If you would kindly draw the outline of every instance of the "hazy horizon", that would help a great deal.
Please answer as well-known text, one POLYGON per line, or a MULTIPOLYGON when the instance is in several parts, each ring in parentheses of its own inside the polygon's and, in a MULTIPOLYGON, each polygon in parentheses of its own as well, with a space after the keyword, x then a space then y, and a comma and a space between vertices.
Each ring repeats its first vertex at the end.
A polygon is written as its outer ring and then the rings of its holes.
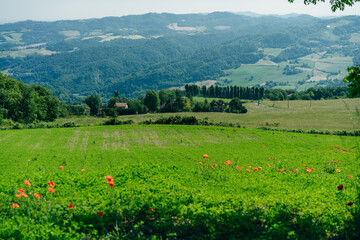
POLYGON ((172 13, 176 14, 199 13, 209 13, 218 11, 238 13, 241 12, 251 12, 259 14, 270 14, 283 15, 295 13, 296 14, 306 14, 318 17, 325 17, 351 15, 360 15, 360 4, 356 4, 352 7, 346 7, 345 11, 338 11, 334 14, 330 8, 330 3, 319 3, 316 5, 304 5, 303 0, 297 0, 292 5, 286 0, 251 0, 235 0, 211 1, 200 0, 196 1, 190 0, 174 0, 170 1, 160 0, 136 0, 125 2, 121 0, 75 0, 77 1, 67 0, 58 1, 52 0, 14 0, 12 1, 0 0, 2 8, 0 10, 0 22, 1 24, 27 20, 44 21, 69 20, 110 17, 119 17, 129 15, 139 15, 149 13, 172 13))

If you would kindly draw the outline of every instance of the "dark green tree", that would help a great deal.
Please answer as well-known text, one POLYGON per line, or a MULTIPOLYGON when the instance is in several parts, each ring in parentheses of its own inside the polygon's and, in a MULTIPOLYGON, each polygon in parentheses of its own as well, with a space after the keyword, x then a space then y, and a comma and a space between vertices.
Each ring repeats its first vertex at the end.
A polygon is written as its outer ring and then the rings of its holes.
MULTIPOLYGON (((360 2, 360 0, 330 0, 331 6, 332 11, 334 12, 339 9, 340 10, 344 10, 345 8, 345 6, 352 6, 356 3, 354 2, 360 2)), ((311 4, 315 4, 319 2, 325 2, 325 0, 304 0, 304 4, 308 4, 307 5, 311 4)), ((287 0, 291 3, 293 3, 295 1, 293 0, 287 0)))
POLYGON ((144 104, 150 111, 154 112, 158 110, 160 106, 160 101, 159 96, 157 92, 152 90, 153 91, 148 91, 146 95, 144 100, 144 104))
POLYGON ((99 96, 94 94, 90 95, 92 96, 88 96, 85 100, 85 103, 90 107, 90 111, 91 115, 97 115, 101 106, 101 101, 99 96))
POLYGON ((345 84, 346 83, 350 83, 348 87, 349 87, 349 91, 350 97, 355 97, 359 95, 360 93, 360 65, 356 65, 358 66, 354 66, 347 69, 349 73, 344 79, 345 84))

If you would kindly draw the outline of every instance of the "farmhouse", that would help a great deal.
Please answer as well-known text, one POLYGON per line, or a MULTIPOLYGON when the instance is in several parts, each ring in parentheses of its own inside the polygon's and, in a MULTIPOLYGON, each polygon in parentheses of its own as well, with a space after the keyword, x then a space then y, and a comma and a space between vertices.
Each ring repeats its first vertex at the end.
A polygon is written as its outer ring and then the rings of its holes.
POLYGON ((115 103, 114 106, 114 108, 117 108, 128 109, 128 104, 126 103, 115 103))

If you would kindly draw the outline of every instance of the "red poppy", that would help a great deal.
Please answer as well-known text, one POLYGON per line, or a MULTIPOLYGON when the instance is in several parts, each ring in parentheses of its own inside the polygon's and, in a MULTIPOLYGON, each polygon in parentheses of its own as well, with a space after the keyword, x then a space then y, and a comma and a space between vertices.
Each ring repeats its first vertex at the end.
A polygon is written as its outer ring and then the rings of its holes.
POLYGON ((55 190, 54 189, 49 187, 48 190, 50 193, 55 193, 55 190))
POLYGON ((258 167, 259 170, 262 170, 262 167, 258 167))
POLYGON ((296 172, 298 172, 298 169, 295 169, 296 172))
POLYGON ((37 197, 35 198, 40 199, 40 195, 38 193, 34 193, 34 197, 37 197))
POLYGON ((352 206, 353 204, 353 202, 349 202, 348 201, 347 206, 352 206))
POLYGON ((219 165, 215 164, 214 163, 214 167, 217 167, 219 165))
POLYGON ((115 183, 111 181, 108 181, 107 184, 112 187, 115 186, 115 183))
POLYGON ((100 212, 97 212, 95 213, 101 217, 103 217, 103 213, 99 211, 100 212))
POLYGON ((20 192, 20 196, 27 197, 29 196, 23 192, 21 194, 20 192))
POLYGON ((269 165, 268 163, 268 167, 271 167, 270 163, 269 165))
POLYGON ((352 178, 352 176, 350 175, 347 176, 350 178, 352 178))
POLYGON ((213 168, 212 164, 210 167, 211 168, 213 168))
POLYGON ((252 168, 252 166, 249 166, 249 168, 252 168))
POLYGON ((340 191, 344 189, 343 185, 339 185, 338 187, 337 185, 338 190, 340 191))
POLYGON ((19 206, 19 204, 15 203, 13 203, 12 206, 12 208, 18 208, 19 206))
POLYGON ((336 172, 341 172, 341 170, 340 169, 336 169, 336 172))
POLYGON ((202 165, 202 162, 199 162, 199 165, 202 165))
POLYGON ((73 205, 70 203, 69 202, 68 207, 71 209, 73 209, 73 205))
POLYGON ((238 166, 235 167, 239 170, 240 170, 242 169, 238 166))
POLYGON ((151 208, 150 211, 153 212, 154 210, 154 208, 151 208))
POLYGON ((258 169, 256 168, 254 168, 253 171, 258 171, 258 169))
POLYGON ((24 192, 24 189, 19 189, 18 192, 20 193, 24 192))
POLYGON ((54 185, 56 184, 52 181, 47 182, 48 185, 52 187, 56 186, 54 185))
POLYGON ((106 179, 110 182, 114 181, 113 180, 113 177, 112 177, 108 175, 109 176, 105 176, 105 180, 106 179))
POLYGON ((208 163, 205 163, 206 166, 208 166, 208 163))
POLYGON ((312 168, 313 171, 315 171, 315 168, 312 168))
POLYGON ((304 166, 305 166, 305 164, 301 164, 304 166))
POLYGON ((248 172, 250 172, 250 170, 248 169, 245 170, 248 172))
POLYGON ((62 166, 60 166, 60 169, 64 169, 64 167, 62 166))
POLYGON ((15 194, 15 197, 20 198, 22 196, 19 194, 15 194))
POLYGON ((87 171, 85 169, 81 169, 82 173, 83 172, 87 171))
POLYGON ((30 182, 27 180, 25 180, 24 183, 26 185, 29 187, 31 186, 30 182))
POLYGON ((209 158, 209 157, 206 153, 205 155, 204 153, 203 158, 209 158))

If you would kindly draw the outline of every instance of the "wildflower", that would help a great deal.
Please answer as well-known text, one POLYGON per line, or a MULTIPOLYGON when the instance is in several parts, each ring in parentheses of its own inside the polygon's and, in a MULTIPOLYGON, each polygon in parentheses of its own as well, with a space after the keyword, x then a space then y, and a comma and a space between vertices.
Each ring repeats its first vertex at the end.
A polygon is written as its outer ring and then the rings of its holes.
POLYGON ((208 166, 208 163, 205 163, 206 166, 208 166))
POLYGON ((107 184, 111 187, 115 186, 114 182, 110 181, 108 181, 107 184))
POLYGON ((199 161, 199 165, 202 165, 204 163, 200 162, 199 161))
POLYGON ((302 166, 305 166, 305 164, 302 164, 302 166))
POLYGON ((248 169, 245 170, 248 172, 250 172, 250 170, 248 169))
POLYGON ((228 160, 225 162, 229 165, 231 165, 232 164, 230 160, 228 160))
POLYGON ((254 168, 253 171, 258 171, 258 169, 256 168, 254 168))
POLYGON ((82 173, 83 172, 87 171, 85 169, 81 169, 82 173))
POLYGON ((347 206, 352 206, 353 204, 353 202, 349 202, 348 201, 347 206))
POLYGON ((350 175, 347 176, 350 178, 352 178, 352 176, 350 175))
POLYGON ((343 185, 339 185, 338 187, 337 185, 338 190, 340 191, 344 189, 343 185))
POLYGON ((12 208, 18 208, 19 206, 19 204, 15 203, 13 203, 12 206, 12 208))
POLYGON ((50 193, 55 193, 55 190, 54 189, 49 187, 48 190, 50 193))
POLYGON ((291 173, 293 172, 289 170, 289 173, 291 173))
POLYGON ((249 168, 252 168, 252 166, 249 166, 249 168))
POLYGON ((18 192, 20 193, 24 192, 24 189, 19 189, 18 192))
POLYGON ((103 217, 103 213, 99 211, 95 213, 98 215, 102 218, 103 217))
POLYGON ((62 166, 60 166, 61 171, 63 169, 65 168, 62 166))
POLYGON ((47 182, 48 185, 52 187, 56 186, 54 185, 56 184, 52 181, 47 182))
POLYGON ((20 198, 22 196, 19 194, 15 194, 15 197, 20 198))
POLYGON ((270 163, 269 165, 268 163, 268 167, 271 167, 270 163))
POLYGON ((110 182, 114 181, 113 180, 113 177, 112 177, 108 175, 109 176, 105 176, 105 180, 106 179, 110 182))
POLYGON ((341 172, 341 170, 340 169, 336 169, 336 172, 341 172))
POLYGON ((296 172, 298 172, 298 169, 295 169, 296 172))
POLYGON ((30 182, 27 180, 25 180, 24 183, 26 185, 29 187, 31 186, 30 182))
POLYGON ((309 174, 311 171, 311 169, 306 169, 306 170, 309 174))
POLYGON ((34 197, 37 197, 35 198, 40 199, 40 195, 38 193, 34 193, 34 197))
POLYGON ((70 202, 68 205, 69 209, 73 209, 73 206, 70 202))
POLYGON ((20 192, 20 196, 27 197, 29 196, 23 192, 21 194, 20 192))
POLYGON ((312 168, 313 171, 315 171, 315 168, 312 168))
POLYGON ((204 153, 203 158, 209 158, 209 157, 206 153, 205 155, 204 153))
POLYGON ((258 170, 262 170, 262 167, 258 167, 258 170))
POLYGON ((214 167, 217 167, 219 165, 215 164, 214 163, 214 167))
POLYGON ((154 208, 151 208, 150 211, 153 212, 154 210, 154 208))
POLYGON ((210 167, 211 168, 213 168, 212 164, 210 167))
POLYGON ((242 169, 238 166, 235 167, 239 170, 240 170, 242 169))

